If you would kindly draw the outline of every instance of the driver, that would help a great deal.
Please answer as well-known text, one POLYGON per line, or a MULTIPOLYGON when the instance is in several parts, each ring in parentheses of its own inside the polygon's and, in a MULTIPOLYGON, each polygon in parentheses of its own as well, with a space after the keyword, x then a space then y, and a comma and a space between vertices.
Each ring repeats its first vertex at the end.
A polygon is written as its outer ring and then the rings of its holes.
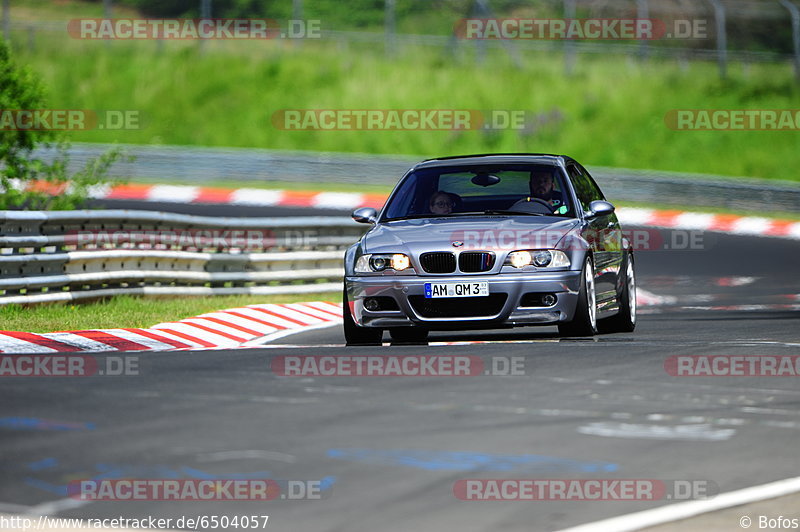
POLYGON ((551 172, 546 170, 533 170, 530 174, 529 187, 531 196, 526 199, 530 202, 532 198, 539 199, 547 202, 555 210, 563 205, 563 197, 560 191, 555 190, 553 176, 551 172))
POLYGON ((564 202, 564 198, 561 192, 554 188, 554 177, 550 170, 543 169, 530 171, 529 186, 530 196, 519 200, 515 204, 511 206, 511 210, 518 210, 522 212, 529 212, 532 208, 536 213, 540 209, 548 209, 550 213, 565 214, 568 210, 564 202), (540 207, 536 207, 537 203, 540 207))

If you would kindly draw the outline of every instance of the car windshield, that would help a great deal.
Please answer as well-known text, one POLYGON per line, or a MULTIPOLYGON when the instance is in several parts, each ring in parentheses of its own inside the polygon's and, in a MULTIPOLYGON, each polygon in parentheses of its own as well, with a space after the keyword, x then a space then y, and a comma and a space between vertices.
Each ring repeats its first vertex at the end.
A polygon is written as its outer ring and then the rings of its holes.
POLYGON ((558 166, 537 164, 505 164, 486 166, 459 166, 437 167, 417 170, 407 176, 389 199, 383 217, 384 221, 408 218, 441 217, 454 217, 491 214, 574 217, 574 209, 565 185, 563 173, 558 166))

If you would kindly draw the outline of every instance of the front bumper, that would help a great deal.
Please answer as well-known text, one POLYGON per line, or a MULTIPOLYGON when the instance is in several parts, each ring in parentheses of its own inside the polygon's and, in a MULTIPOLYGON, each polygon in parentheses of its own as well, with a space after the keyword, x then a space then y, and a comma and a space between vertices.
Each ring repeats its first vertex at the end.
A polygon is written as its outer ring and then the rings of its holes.
MULTIPOLYGON (((360 326, 382 328, 416 325, 432 329, 495 328, 554 324, 572 320, 577 304, 581 280, 581 271, 566 271, 487 275, 419 276, 349 276, 345 278, 345 284, 354 319, 360 326), (466 310, 469 315, 460 315, 456 317, 427 317, 422 314, 418 303, 416 308, 409 298, 415 299, 424 298, 424 284, 430 282, 483 282, 488 282, 489 294, 505 294, 506 298, 502 306, 488 311, 479 304, 483 298, 465 298, 464 305, 474 304, 474 312, 466 310), (551 307, 520 307, 523 296, 529 293, 549 293, 557 295, 557 302, 551 307), (400 310, 369 311, 364 306, 364 299, 370 297, 392 297, 396 302, 400 310)), ((458 298, 446 298, 455 304, 458 298)))

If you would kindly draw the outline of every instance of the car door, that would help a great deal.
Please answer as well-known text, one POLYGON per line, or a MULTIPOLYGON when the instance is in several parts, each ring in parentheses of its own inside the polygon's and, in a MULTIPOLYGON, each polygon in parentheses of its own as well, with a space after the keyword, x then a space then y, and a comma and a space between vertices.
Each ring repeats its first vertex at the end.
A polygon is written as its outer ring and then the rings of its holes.
MULTIPOLYGON (((621 229, 616 214, 611 214, 594 218, 588 220, 584 236, 589 243, 593 253, 598 309, 602 310, 604 306, 613 303, 616 297, 616 288, 622 261, 621 238, 621 229)), ((567 165, 567 170, 584 213, 590 212, 590 205, 592 201, 606 199, 595 182, 585 169, 577 163, 572 162, 567 165)))

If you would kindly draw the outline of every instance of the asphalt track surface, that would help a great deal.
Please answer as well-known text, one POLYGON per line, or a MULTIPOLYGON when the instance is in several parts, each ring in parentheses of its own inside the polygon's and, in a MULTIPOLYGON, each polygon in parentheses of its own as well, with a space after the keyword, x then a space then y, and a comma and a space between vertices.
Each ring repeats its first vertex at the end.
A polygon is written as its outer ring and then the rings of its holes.
MULTIPOLYGON (((800 468, 800 388, 793 377, 672 377, 664 370, 664 360, 673 355, 800 355, 800 313, 789 305, 800 303, 797 241, 704 233, 703 249, 642 251, 637 254, 638 285, 665 299, 663 305, 642 309, 636 333, 560 340, 552 328, 433 334, 431 341, 492 340, 483 344, 346 348, 338 326, 280 339, 280 348, 139 354, 139 375, 74 378, 3 378, 0 395, 0 512, 57 515, 61 517, 172 517, 270 515, 267 531, 437 531, 554 530, 668 504, 675 501, 462 501, 453 496, 453 484, 460 479, 624 479, 703 480, 725 492, 798 475, 800 468), (77 501, 66 496, 65 487, 71 480, 91 478, 214 478, 325 479, 322 500, 193 502, 185 501, 77 501), (477 355, 489 367, 497 357, 522 357, 525 375, 456 377, 280 377, 270 370, 274 357, 299 354, 330 355, 477 355)), ((258 209, 260 217, 279 213, 258 209)), ((731 517, 730 531, 740 527, 731 517)))

